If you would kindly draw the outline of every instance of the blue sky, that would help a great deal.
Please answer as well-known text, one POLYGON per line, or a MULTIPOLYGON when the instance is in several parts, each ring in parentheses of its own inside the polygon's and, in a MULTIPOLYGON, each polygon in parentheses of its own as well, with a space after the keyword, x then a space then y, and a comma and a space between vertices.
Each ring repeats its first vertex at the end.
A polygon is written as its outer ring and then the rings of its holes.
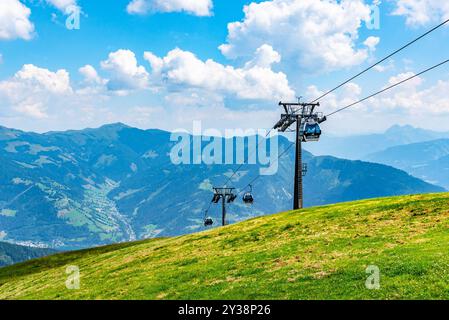
MULTIPOLYGON (((37 131, 76 129, 120 121, 143 128, 191 129, 193 120, 202 120, 203 126, 223 130, 227 128, 265 128, 270 126, 279 115, 278 101, 303 96, 311 98, 345 79, 448 17, 449 7, 440 1, 428 0, 420 1, 388 0, 378 4, 380 12, 380 30, 366 28, 367 11, 373 1, 275 0, 270 1, 214 0, 133 0, 136 4, 131 8, 132 0, 3 0, 0 6, 0 125, 37 131), (66 29, 67 8, 74 5, 81 10, 79 31, 66 29)), ((330 134, 342 134, 381 131, 394 124, 410 124, 421 127, 449 130, 449 102, 445 95, 449 86, 449 70, 446 66, 396 90, 337 116, 325 126, 330 134)), ((446 26, 378 68, 322 101, 322 111, 328 112, 448 58, 449 30, 446 26)))
POLYGON ((1 43, 4 59, 8 58, 8 64, 4 64, 5 73, 13 74, 26 62, 44 66, 50 69, 61 68, 76 70, 82 63, 95 63, 104 59, 111 51, 123 48, 127 48, 136 52, 152 51, 157 54, 164 54, 175 47, 181 47, 196 53, 199 57, 204 59, 211 58, 223 61, 224 59, 216 48, 225 40, 227 33, 227 22, 239 20, 243 17, 242 7, 247 2, 238 0, 215 2, 214 17, 199 17, 183 13, 173 13, 146 15, 131 15, 126 12, 126 7, 130 0, 114 0, 112 5, 110 0, 95 0, 93 1, 78 1, 85 15, 81 16, 81 29, 70 31, 65 28, 65 22, 66 16, 50 5, 43 5, 36 2, 26 2, 32 10, 31 19, 35 25, 37 36, 30 41, 10 41, 1 43), (50 19, 52 14, 58 14, 59 25, 50 19))

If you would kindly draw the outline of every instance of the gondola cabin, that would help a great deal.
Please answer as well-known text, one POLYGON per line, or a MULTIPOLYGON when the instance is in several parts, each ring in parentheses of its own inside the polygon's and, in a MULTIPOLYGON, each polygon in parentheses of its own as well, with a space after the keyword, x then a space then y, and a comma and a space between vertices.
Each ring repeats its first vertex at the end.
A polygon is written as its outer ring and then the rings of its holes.
POLYGON ((231 195, 230 195, 227 201, 227 203, 231 203, 234 202, 237 197, 237 195, 233 195, 235 194, 231 195))
POLYGON ((242 199, 244 203, 244 204, 251 205, 253 204, 254 200, 254 198, 252 194, 252 185, 249 185, 249 191, 244 194, 242 199))
POLYGON ((209 217, 210 218, 206 218, 204 221, 204 225, 205 227, 209 227, 213 225, 214 223, 213 219, 209 217))
POLYGON ((253 204, 254 200, 254 199, 251 193, 247 192, 249 193, 245 193, 245 195, 243 197, 243 201, 244 203, 249 205, 253 204))
POLYGON ((306 142, 310 142, 319 141, 322 132, 319 123, 313 119, 310 119, 305 122, 303 130, 303 141, 306 142))
POLYGON ((242 199, 244 204, 248 204, 250 205, 254 203, 254 198, 252 194, 250 193, 252 192, 248 192, 243 195, 243 199, 242 199))

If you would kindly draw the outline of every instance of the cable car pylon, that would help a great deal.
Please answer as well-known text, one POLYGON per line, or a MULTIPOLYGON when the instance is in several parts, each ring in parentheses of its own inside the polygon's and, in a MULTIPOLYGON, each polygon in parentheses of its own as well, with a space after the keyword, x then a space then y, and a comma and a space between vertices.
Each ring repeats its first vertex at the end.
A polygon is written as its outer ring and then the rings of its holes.
POLYGON ((322 122, 326 121, 326 117, 321 114, 322 113, 315 112, 315 108, 321 105, 318 103, 301 103, 299 100, 295 103, 289 103, 279 102, 279 105, 283 107, 285 112, 281 115, 281 119, 275 124, 274 129, 280 132, 285 132, 296 122, 296 137, 295 168, 294 189, 293 210, 302 209, 304 205, 303 192, 303 178, 307 170, 307 166, 304 166, 302 160, 302 142, 319 141, 322 132, 320 126, 322 122))
MULTIPOLYGON (((226 217, 226 204, 230 204, 230 203, 234 202, 237 197, 237 196, 234 192, 235 188, 231 188, 225 187, 221 188, 215 187, 213 188, 214 192, 214 195, 212 201, 212 203, 218 204, 218 202, 222 201, 222 226, 224 226, 227 224, 226 217)), ((210 225, 213 225, 213 220, 212 222, 210 225)), ((206 220, 205 223, 206 225, 206 220)))

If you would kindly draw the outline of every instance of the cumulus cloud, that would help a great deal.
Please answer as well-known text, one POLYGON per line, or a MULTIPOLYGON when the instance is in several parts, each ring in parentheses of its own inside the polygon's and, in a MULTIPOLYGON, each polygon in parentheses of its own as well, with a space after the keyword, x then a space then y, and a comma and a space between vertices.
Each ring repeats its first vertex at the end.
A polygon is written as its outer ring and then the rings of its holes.
POLYGON ((48 116, 46 112, 47 107, 47 103, 55 97, 67 96, 73 93, 70 83, 69 73, 62 69, 55 72, 28 64, 22 67, 13 77, 7 80, 0 82, 0 98, 2 108, 10 108, 14 111, 33 118, 42 119, 48 116))
MULTIPOLYGON (((363 90, 361 86, 353 82, 351 82, 346 84, 339 90, 334 93, 328 95, 320 101, 321 105, 322 111, 329 113, 330 111, 338 109, 344 106, 352 103, 360 99, 363 92, 363 90)), ((322 95, 325 92, 317 87, 318 86, 312 85, 307 88, 306 93, 306 97, 309 99, 314 99, 317 97, 322 95)), ((360 108, 360 105, 354 107, 354 109, 360 108)))
POLYGON ((262 123, 268 126, 278 117, 278 110, 265 110, 266 102, 284 98, 289 99, 295 96, 284 73, 273 71, 274 64, 281 62, 281 55, 268 45, 262 45, 248 62, 238 68, 221 64, 212 60, 202 61, 190 52, 177 49, 171 51, 165 56, 159 57, 147 51, 144 56, 151 66, 151 73, 140 65, 132 51, 123 49, 110 53, 97 69, 91 64, 82 66, 78 70, 82 80, 72 86, 69 73, 65 70, 53 71, 30 64, 25 65, 10 78, 0 82, 0 117, 4 125, 40 131, 98 126, 107 122, 125 121, 133 125, 161 126, 160 118, 172 118, 164 128, 171 129, 190 126, 192 120, 201 119, 219 128, 232 127, 259 127, 262 123), (156 107, 152 108, 139 108, 135 105, 136 99, 119 99, 118 94, 137 94, 156 107), (240 103, 239 99, 245 99, 245 111, 236 110, 232 105, 240 103), (179 115, 176 119, 172 119, 175 112, 179 115), (217 113, 222 115, 219 120, 215 117, 217 113), (148 121, 140 121, 148 115, 148 121))
MULTIPOLYGON (((370 7, 361 0, 323 1, 317 0, 273 0, 256 3, 252 3, 244 7, 244 17, 242 21, 229 23, 228 28, 227 42, 219 47, 221 51, 227 58, 235 58, 249 55, 257 48, 266 43, 270 45, 281 54, 284 60, 290 60, 304 68, 316 70, 329 69, 335 69, 357 65, 366 60, 370 54, 368 48, 357 48, 358 32, 363 23, 370 20, 370 7)), ((370 50, 374 49, 375 43, 369 40, 370 50)))
POLYGON ((430 23, 437 23, 449 18, 449 2, 440 0, 395 0, 395 9, 393 13, 394 15, 403 16, 406 18, 406 23, 411 26, 419 26, 426 25, 430 23))
POLYGON ((371 36, 364 41, 364 45, 370 49, 368 50, 375 51, 377 46, 380 42, 380 38, 371 36))
POLYGON ((90 96, 96 96, 96 99, 100 99, 103 100, 108 94, 107 85, 109 80, 104 79, 100 76, 95 68, 91 65, 86 65, 78 69, 78 72, 82 75, 83 79, 80 84, 80 86, 76 91, 77 95, 90 96))
POLYGON ((208 106, 208 112, 204 112, 204 107, 198 106, 183 106, 167 104, 165 107, 151 106, 144 106, 133 108, 127 115, 126 123, 140 127, 147 128, 151 128, 158 127, 165 130, 183 130, 192 131, 192 126, 194 121, 201 121, 203 130, 212 129, 219 130, 224 136, 225 130, 234 129, 239 129, 248 130, 246 129, 270 128, 279 118, 279 111, 277 108, 271 109, 248 109, 238 110, 226 108, 224 105, 216 104, 208 106), (177 114, 182 114, 182 116, 173 116, 177 114))
POLYGON ((130 90, 143 89, 148 86, 149 74, 143 66, 139 66, 134 52, 128 50, 120 49, 120 50, 110 53, 108 59, 100 63, 102 68, 110 73, 110 79, 107 84, 108 89, 120 93, 125 93, 130 90))
MULTIPOLYGON (((400 73, 400 74, 390 77, 388 81, 388 86, 393 85, 410 78, 414 76, 415 74, 416 73, 410 71, 408 72, 400 73)), ((422 78, 418 77, 416 77, 412 79, 407 81, 402 84, 401 85, 402 88, 414 88, 422 84, 422 78)))
MULTIPOLYGON (((389 116, 400 115, 405 119, 412 117, 413 119, 442 115, 449 116, 449 104, 446 93, 449 89, 449 81, 445 81, 441 80, 434 84, 425 87, 425 80, 421 77, 417 77, 390 90, 353 107, 346 111, 336 115, 342 118, 360 115, 365 112, 380 115, 384 117, 389 116)), ((376 91, 374 88, 364 93, 360 86, 354 83, 348 83, 340 92, 331 94, 322 100, 322 105, 328 111, 335 110, 355 102, 376 91)), ((404 72, 390 77, 383 87, 385 88, 398 83, 415 75, 413 72, 404 72)), ((308 87, 308 97, 314 97, 319 96, 322 92, 315 86, 308 87)))
POLYGON ((46 69, 40 68, 31 64, 28 64, 23 66, 21 70, 16 73, 12 83, 25 85, 24 84, 30 85, 34 90, 40 91, 43 90, 56 94, 62 94, 66 93, 71 92, 69 73, 63 69, 59 70, 56 72, 52 72, 46 69))
POLYGON ((256 50, 255 55, 255 57, 245 65, 246 68, 250 68, 258 66, 261 67, 267 68, 271 68, 271 65, 277 63, 281 62, 281 57, 279 53, 275 51, 272 47, 266 44, 264 44, 256 50))
POLYGON ((200 16, 208 16, 212 15, 212 9, 213 7, 212 0, 132 0, 127 7, 127 12, 131 14, 146 14, 150 12, 161 12, 165 13, 172 12, 185 12, 193 15, 200 16))
MULTIPOLYGON (((434 129, 440 127, 446 127, 449 120, 449 102, 446 94, 449 89, 449 81, 442 80, 429 84, 421 77, 417 77, 409 82, 334 115, 322 125, 325 132, 341 135, 351 135, 355 133, 366 133, 379 132, 397 124, 408 124, 422 128, 434 129)), ((414 75, 414 72, 403 72, 390 77, 383 86, 364 88, 354 83, 347 84, 343 89, 329 95, 321 101, 320 110, 327 114, 361 99, 383 87, 389 86, 414 75)), ((310 86, 307 91, 307 98, 314 98, 321 95, 323 91, 314 86, 310 86)))
POLYGON ((46 0, 46 2, 55 7, 61 11, 65 12, 67 8, 71 7, 72 6, 77 6, 77 0, 46 0))
MULTIPOLYGON (((449 90, 449 81, 440 80, 436 84, 423 88, 425 82, 423 78, 417 77, 392 90, 392 91, 387 94, 372 100, 371 103, 373 105, 377 104, 385 109, 394 110, 402 110, 410 114, 423 116, 430 114, 436 115, 449 114, 449 103, 446 92, 449 90)), ((414 75, 414 72, 407 72, 396 75, 390 78, 388 82, 389 85, 397 83, 414 75)))
POLYGON ((86 65, 78 69, 80 74, 84 77, 84 81, 89 84, 103 84, 105 81, 98 74, 98 73, 94 67, 90 65, 86 65))
POLYGON ((144 57, 150 64, 152 68, 152 78, 159 83, 166 86, 170 90, 176 91, 186 89, 196 88, 232 96, 241 99, 261 99, 263 100, 290 99, 294 97, 294 92, 290 87, 286 75, 281 72, 276 72, 272 70, 272 64, 279 62, 282 57, 270 46, 264 45, 256 50, 254 58, 245 64, 244 68, 237 68, 220 64, 210 59, 205 61, 198 59, 193 53, 179 49, 175 49, 169 52, 165 57, 161 58, 156 56, 150 52, 145 52, 144 57))
POLYGON ((0 40, 23 39, 28 40, 32 38, 34 31, 34 26, 29 19, 31 12, 32 11, 18 0, 2 0, 0 3, 0 40))
POLYGON ((373 69, 378 72, 384 72, 392 70, 394 70, 395 66, 395 62, 393 59, 389 59, 386 63, 375 66, 373 69))

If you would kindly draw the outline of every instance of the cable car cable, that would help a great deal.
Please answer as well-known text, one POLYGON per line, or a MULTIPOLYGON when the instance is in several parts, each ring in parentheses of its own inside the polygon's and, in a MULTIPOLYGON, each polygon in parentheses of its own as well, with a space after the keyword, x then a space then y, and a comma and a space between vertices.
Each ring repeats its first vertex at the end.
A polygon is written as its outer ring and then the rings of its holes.
MULTIPOLYGON (((227 180, 223 186, 225 188, 232 179, 240 170, 245 164, 244 161, 233 173, 227 180)), ((248 159, 255 153, 260 146, 264 140, 261 140, 251 154, 248 155, 248 159)), ((275 128, 271 128, 267 134, 265 135, 264 139, 266 139, 270 134, 273 130, 275 128)))
POLYGON ((207 217, 207 216, 212 204, 212 200, 211 202, 210 200, 208 208, 205 210, 204 219, 203 219, 204 221, 207 217))
MULTIPOLYGON (((252 186, 256 180, 257 181, 262 175, 260 174, 257 176, 249 183, 243 188, 241 189, 242 191, 238 194, 240 195, 244 193, 247 188, 251 185, 252 186)), ((278 162, 282 156, 286 154, 291 148, 291 147, 295 145, 295 144, 293 141, 278 157, 275 161, 276 162, 278 162)))
POLYGON ((325 97, 331 93, 332 93, 342 87, 346 84, 357 78, 385 61, 418 41, 425 37, 434 31, 440 28, 449 22, 449 18, 447 20, 436 26, 430 30, 423 34, 417 38, 411 41, 402 47, 398 49, 384 58, 372 65, 362 71, 339 85, 323 94, 319 97, 312 101, 312 103, 317 101, 325 97))
POLYGON ((326 116, 327 118, 337 113, 338 113, 363 102, 373 97, 385 92, 398 86, 419 76, 435 69, 449 62, 449 59, 448 59, 423 71, 399 82, 381 90, 362 99, 337 110, 331 113, 326 116))

